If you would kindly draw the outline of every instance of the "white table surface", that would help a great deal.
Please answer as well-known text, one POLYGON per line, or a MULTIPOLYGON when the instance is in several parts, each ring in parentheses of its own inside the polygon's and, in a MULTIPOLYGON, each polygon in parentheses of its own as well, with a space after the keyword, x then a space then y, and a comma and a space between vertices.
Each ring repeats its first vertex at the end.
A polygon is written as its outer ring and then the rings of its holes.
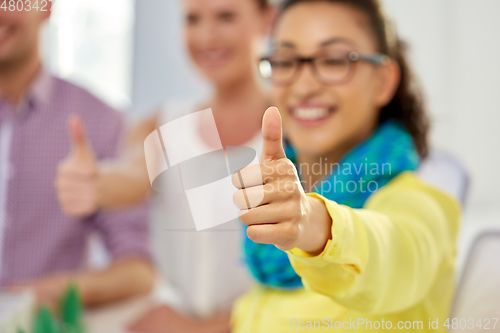
POLYGON ((96 309, 86 310, 84 321, 88 333, 130 333, 126 328, 155 306, 156 303, 154 302, 152 297, 148 296, 142 298, 134 299, 108 306, 102 307, 96 309))

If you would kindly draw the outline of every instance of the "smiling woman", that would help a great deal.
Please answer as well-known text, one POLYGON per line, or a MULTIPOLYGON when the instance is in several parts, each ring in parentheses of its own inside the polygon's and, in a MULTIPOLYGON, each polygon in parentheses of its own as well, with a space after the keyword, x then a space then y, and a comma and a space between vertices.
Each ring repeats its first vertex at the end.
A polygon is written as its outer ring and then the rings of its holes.
POLYGON ((300 82, 300 89, 290 90, 291 85, 278 85, 274 90, 275 99, 280 102, 287 93, 287 101, 285 105, 280 105, 289 140, 297 147, 317 152, 327 146, 333 144, 342 146, 346 149, 363 140, 372 131, 375 126, 390 118, 394 118, 400 121, 412 136, 419 154, 424 157, 427 152, 428 122, 421 99, 421 94, 416 85, 405 58, 403 43, 396 38, 389 24, 375 13, 381 13, 377 3, 373 1, 317 1, 307 5, 302 1, 287 1, 283 10, 287 11, 276 26, 275 35, 280 37, 276 41, 274 54, 280 57, 315 56, 313 71, 308 71, 301 66, 295 71, 307 79, 300 82), (329 90, 333 94, 320 94, 314 89, 318 82, 313 76, 325 77, 323 81, 333 80, 332 84, 323 86, 323 90, 329 90), (370 77, 389 72, 380 68, 393 68, 395 84, 389 80, 366 80, 370 77), (382 66, 387 59, 393 59, 394 65, 382 66), (306 19, 314 16, 319 19, 312 24, 306 19), (306 125, 323 125, 313 130, 306 125), (334 6, 343 10, 331 11, 334 6), (330 31, 337 31, 334 36, 330 31))
MULTIPOLYGON (((272 107, 265 112, 263 123, 263 152, 261 156, 261 169, 266 171, 263 183, 244 188, 236 182, 235 205, 241 209, 240 221, 248 227, 245 251, 252 272, 261 284, 237 303, 234 312, 234 332, 285 332, 298 327, 296 323, 372 323, 362 327, 342 326, 344 330, 358 328, 368 332, 377 330, 375 323, 384 322, 393 328, 405 320, 427 323, 431 319, 445 322, 453 292, 455 245, 460 216, 460 205, 451 196, 424 183, 415 172, 427 151, 427 119, 403 53, 402 44, 396 37, 377 0, 289 0, 284 3, 274 29, 274 52, 261 63, 261 70, 273 82, 272 96, 281 113, 272 107), (263 201, 254 200, 261 187, 266 191, 263 201), (335 167, 314 168, 325 163, 335 167), (287 145, 283 148, 281 144, 284 135, 287 145), (371 168, 358 168, 364 164, 371 168), (280 113, 283 127, 281 132, 280 113)), ((260 170, 253 165, 240 171, 242 179, 255 179, 260 170)))
POLYGON ((188 50, 192 59, 199 70, 213 82, 226 84, 237 81, 241 77, 253 75, 257 55, 255 48, 257 42, 254 37, 258 33, 262 39, 267 31, 261 29, 267 25, 263 22, 269 18, 264 15, 258 15, 268 8, 267 0, 240 1, 234 1, 214 0, 210 1, 186 0, 184 2, 186 13, 186 27, 185 34, 188 50))

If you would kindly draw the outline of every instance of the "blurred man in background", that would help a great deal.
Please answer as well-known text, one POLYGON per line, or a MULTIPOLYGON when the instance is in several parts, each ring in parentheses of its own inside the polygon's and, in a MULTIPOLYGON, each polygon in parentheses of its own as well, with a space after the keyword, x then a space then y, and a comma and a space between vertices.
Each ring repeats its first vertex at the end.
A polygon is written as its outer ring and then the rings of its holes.
MULTIPOLYGON (((120 114, 105 105, 87 92, 67 82, 53 77, 42 68, 38 52, 39 46, 38 40, 40 28, 50 15, 50 9, 47 5, 47 11, 35 10, 0 10, 0 291, 15 291, 31 287, 40 302, 54 307, 68 284, 73 283, 79 287, 85 305, 96 305, 146 293, 152 288, 154 272, 150 264, 148 247, 147 208, 145 204, 120 212, 97 212, 90 215, 82 214, 81 218, 70 218, 61 211, 54 184, 58 164, 71 152, 71 162, 88 170, 98 160, 111 158, 116 155, 122 132, 122 120, 120 114), (111 264, 103 270, 85 270, 85 258, 88 236, 96 231, 100 234, 112 258, 111 264), (85 153, 91 144, 95 155, 91 156, 85 153), (71 142, 68 138, 68 118, 70 127, 71 142), (86 124, 87 134, 83 130, 82 121, 86 124)), ((82 177, 97 177, 97 172, 86 172, 82 177)))

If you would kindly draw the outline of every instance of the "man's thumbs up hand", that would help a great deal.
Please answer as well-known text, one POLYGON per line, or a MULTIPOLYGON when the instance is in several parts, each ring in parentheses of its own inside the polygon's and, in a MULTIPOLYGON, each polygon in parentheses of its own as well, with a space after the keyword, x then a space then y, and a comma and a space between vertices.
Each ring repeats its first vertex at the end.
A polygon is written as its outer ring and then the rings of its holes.
POLYGON ((72 115, 69 120, 69 131, 72 148, 67 158, 59 164, 56 181, 56 185, 59 200, 62 210, 68 215, 79 218, 86 217, 94 213, 98 208, 98 166, 91 146, 87 139, 85 129, 82 121, 78 116, 72 115))
POLYGON ((69 121, 69 132, 72 143, 71 157, 83 163, 86 162, 91 162, 95 161, 93 152, 89 142, 88 142, 84 126, 80 118, 75 115, 71 115, 69 121))

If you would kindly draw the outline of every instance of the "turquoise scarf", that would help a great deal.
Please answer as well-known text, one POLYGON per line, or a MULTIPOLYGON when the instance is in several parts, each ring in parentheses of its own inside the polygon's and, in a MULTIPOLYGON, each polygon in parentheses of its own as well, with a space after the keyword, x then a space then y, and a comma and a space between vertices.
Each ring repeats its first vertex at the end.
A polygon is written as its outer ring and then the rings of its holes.
MULTIPOLYGON (((405 128, 398 122, 394 120, 388 120, 381 124, 370 138, 356 147, 331 169, 331 164, 327 160, 329 175, 315 186, 314 191, 335 202, 354 208, 362 208, 370 195, 388 183, 399 174, 405 171, 413 171, 418 167, 419 157, 414 145, 412 138, 405 128)), ((243 245, 247 264, 254 277, 261 283, 269 287, 291 289, 302 287, 301 279, 294 271, 285 252, 278 249, 273 245, 253 243, 245 234, 243 245)), ((295 163, 295 152, 291 146, 285 149, 287 157, 295 163)), ((326 167, 324 160, 322 168, 326 167)))

